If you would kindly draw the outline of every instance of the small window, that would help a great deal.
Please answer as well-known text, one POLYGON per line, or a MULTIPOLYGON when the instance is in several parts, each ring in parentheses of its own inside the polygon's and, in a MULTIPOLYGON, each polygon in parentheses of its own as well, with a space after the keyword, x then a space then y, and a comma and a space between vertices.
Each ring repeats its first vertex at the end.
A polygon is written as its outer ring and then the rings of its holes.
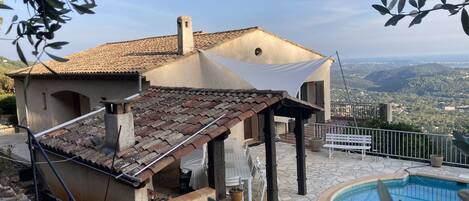
POLYGON ((258 56, 262 55, 262 49, 258 47, 258 48, 255 49, 255 55, 258 56))
POLYGON ((189 22, 187 20, 185 23, 185 27, 188 28, 189 24, 189 22))
POLYGON ((46 110, 47 110, 47 106, 46 93, 44 92, 42 93, 43 105, 43 109, 46 110))

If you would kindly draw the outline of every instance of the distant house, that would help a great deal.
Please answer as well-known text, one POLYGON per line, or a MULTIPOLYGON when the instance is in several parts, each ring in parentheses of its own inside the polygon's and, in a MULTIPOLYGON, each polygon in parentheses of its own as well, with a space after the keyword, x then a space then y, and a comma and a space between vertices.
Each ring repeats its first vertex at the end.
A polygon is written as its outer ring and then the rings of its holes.
POLYGON ((454 106, 445 106, 444 109, 446 111, 455 111, 456 109, 456 107, 454 106))
MULTIPOLYGON (((198 50, 202 50, 226 57, 248 62, 271 64, 282 64, 324 58, 321 54, 289 41, 256 27, 210 33, 192 31, 192 22, 190 17, 179 17, 177 23, 178 34, 145 38, 127 41, 109 43, 67 56, 69 61, 62 63, 53 61, 45 62, 56 74, 52 73, 43 66, 38 64, 32 67, 9 73, 8 76, 14 78, 19 122, 26 124, 35 131, 41 131, 87 113, 100 106, 100 101, 108 99, 122 98, 145 90, 150 86, 191 87, 202 88, 238 89, 247 87, 226 76, 227 71, 214 69, 209 62, 203 61, 198 50), (25 86, 25 77, 30 71, 31 77, 26 93, 22 93, 25 86), (261 50, 262 54, 256 53, 256 49, 261 50)), ((330 67, 333 61, 330 59, 314 72, 310 81, 302 87, 301 98, 324 108, 324 112, 318 114, 314 117, 319 121, 326 121, 330 119, 330 67)), ((249 125, 257 124, 257 116, 245 123, 249 125)))

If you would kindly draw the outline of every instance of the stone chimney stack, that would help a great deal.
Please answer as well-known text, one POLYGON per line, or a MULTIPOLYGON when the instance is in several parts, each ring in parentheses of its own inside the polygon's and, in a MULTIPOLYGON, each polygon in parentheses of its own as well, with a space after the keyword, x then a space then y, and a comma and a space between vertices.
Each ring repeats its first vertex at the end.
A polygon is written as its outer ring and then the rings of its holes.
POLYGON ((124 150, 134 145, 135 143, 134 125, 133 116, 131 110, 130 102, 126 100, 107 100, 102 102, 105 106, 105 114, 104 118, 105 126, 105 147, 110 149, 119 151, 124 150))
POLYGON ((192 26, 192 22, 191 17, 187 16, 179 16, 177 19, 178 40, 178 54, 180 55, 184 55, 194 50, 194 44, 192 26))

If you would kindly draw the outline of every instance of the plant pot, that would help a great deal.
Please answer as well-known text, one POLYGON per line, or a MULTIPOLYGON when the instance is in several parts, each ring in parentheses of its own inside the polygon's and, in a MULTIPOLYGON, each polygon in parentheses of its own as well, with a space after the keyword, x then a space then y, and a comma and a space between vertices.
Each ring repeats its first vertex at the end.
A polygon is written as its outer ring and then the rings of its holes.
POLYGON ((431 166, 434 167, 441 167, 443 163, 443 156, 439 155, 432 155, 430 156, 431 162, 431 166))
POLYGON ((310 139, 309 143, 310 145, 311 151, 316 152, 320 152, 323 145, 323 143, 322 139, 310 139))
POLYGON ((230 192, 231 201, 242 201, 243 197, 243 191, 241 190, 230 190, 229 194, 230 192))

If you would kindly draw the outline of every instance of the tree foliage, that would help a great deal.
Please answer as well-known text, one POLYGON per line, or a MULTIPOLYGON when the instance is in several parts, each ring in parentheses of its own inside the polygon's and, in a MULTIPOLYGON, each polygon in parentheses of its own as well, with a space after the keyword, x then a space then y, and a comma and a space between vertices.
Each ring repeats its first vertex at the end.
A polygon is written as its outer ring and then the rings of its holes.
POLYGON ((381 4, 373 4, 372 7, 378 11, 382 15, 389 15, 390 17, 384 26, 396 26, 399 21, 407 17, 411 17, 412 19, 408 27, 412 27, 413 25, 420 24, 425 17, 430 13, 434 11, 441 10, 446 10, 450 16, 456 15, 460 13, 462 27, 464 32, 469 36, 469 16, 468 12, 465 7, 465 6, 469 5, 469 0, 459 0, 462 2, 458 4, 453 4, 449 3, 445 0, 441 0, 441 3, 437 3, 433 5, 426 5, 426 0, 392 0, 388 2, 388 0, 381 0, 381 4), (405 12, 406 4, 409 9, 405 12))
MULTIPOLYGON (((12 31, 16 31, 16 37, 12 39, 12 44, 15 46, 17 54, 20 59, 24 64, 28 65, 27 54, 24 53, 19 41, 25 40, 32 46, 33 51, 30 53, 36 57, 35 63, 41 63, 48 69, 53 72, 51 69, 41 62, 40 58, 44 53, 54 60, 61 62, 67 61, 68 60, 57 56, 50 53, 49 50, 54 49, 60 49, 69 42, 64 41, 54 41, 55 33, 61 29, 64 24, 71 20, 70 13, 75 12, 79 14, 95 14, 92 10, 96 5, 94 0, 23 0, 22 2, 26 6, 29 13, 29 18, 25 19, 20 19, 16 14, 12 18, 10 24, 6 29, 6 35, 12 31)), ((0 1, 0 9, 5 10, 13 10, 13 8, 6 4, 1 0, 0 1)))

